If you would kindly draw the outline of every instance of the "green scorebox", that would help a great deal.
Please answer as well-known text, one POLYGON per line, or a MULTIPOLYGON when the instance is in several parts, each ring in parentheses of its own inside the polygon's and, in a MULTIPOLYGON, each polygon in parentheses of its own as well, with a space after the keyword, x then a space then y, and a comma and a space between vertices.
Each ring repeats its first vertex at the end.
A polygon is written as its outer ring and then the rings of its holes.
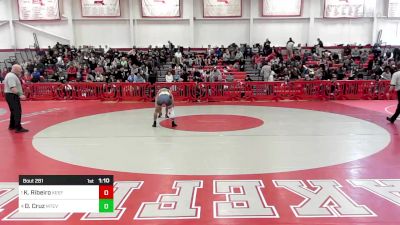
POLYGON ((99 202, 99 212, 102 213, 110 213, 114 212, 114 203, 113 199, 100 199, 99 202))

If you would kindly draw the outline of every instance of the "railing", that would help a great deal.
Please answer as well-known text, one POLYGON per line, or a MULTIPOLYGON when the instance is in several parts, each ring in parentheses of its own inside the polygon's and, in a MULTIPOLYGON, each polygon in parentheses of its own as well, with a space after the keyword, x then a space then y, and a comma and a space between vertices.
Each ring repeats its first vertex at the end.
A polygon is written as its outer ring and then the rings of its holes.
MULTIPOLYGON (((396 92, 389 93, 390 81, 363 81, 304 81, 282 82, 208 82, 198 83, 192 82, 170 83, 157 83, 153 84, 147 83, 70 83, 66 84, 54 83, 36 83, 22 85, 28 100, 92 100, 115 101, 138 101, 147 102, 154 101, 154 97, 160 88, 168 88, 172 91, 176 101, 185 101, 189 102, 200 101, 260 101, 271 100, 275 101, 286 100, 370 100, 374 99, 381 100, 396 99, 396 92)), ((0 83, 0 100, 4 100, 4 85, 0 83)))

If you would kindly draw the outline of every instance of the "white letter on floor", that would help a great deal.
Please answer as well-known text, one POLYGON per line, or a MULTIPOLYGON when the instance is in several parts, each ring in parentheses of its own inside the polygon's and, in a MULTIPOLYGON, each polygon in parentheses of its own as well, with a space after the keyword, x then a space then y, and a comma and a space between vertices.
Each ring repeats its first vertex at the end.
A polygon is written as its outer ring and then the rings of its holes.
POLYGON ((156 202, 143 202, 134 218, 137 220, 146 220, 169 219, 189 219, 200 218, 201 207, 195 206, 196 197, 197 189, 203 187, 203 181, 175 181, 173 185, 173 189, 177 189, 175 194, 160 194, 156 202))
POLYGON ((0 183, 0 192, 2 192, 2 194, 0 194, 0 212, 4 211, 3 207, 9 203, 13 200, 18 197, 18 183, 10 182, 8 183, 0 183))
POLYGON ((294 213, 297 217, 366 217, 377 216, 367 207, 356 203, 341 190, 341 185, 334 180, 313 180, 307 181, 314 190, 309 189, 303 181, 299 180, 276 180, 278 181, 273 181, 276 187, 281 187, 290 191, 303 197, 305 200, 298 205, 292 205, 291 208, 294 213))
POLYGON ((226 201, 214 201, 214 218, 280 218, 274 206, 268 206, 265 200, 261 191, 261 188, 264 188, 264 183, 260 180, 219 180, 214 182, 214 194, 221 194, 225 195, 226 201))
POLYGON ((355 187, 360 187, 373 193, 399 206, 400 206, 400 180, 392 179, 381 179, 377 180, 369 179, 363 179, 361 180, 348 180, 349 183, 355 187))

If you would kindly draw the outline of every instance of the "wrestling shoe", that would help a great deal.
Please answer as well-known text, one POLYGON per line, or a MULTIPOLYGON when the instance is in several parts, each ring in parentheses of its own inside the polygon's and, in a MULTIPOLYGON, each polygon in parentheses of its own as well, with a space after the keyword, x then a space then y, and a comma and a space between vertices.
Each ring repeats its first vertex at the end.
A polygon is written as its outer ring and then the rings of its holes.
POLYGON ((177 125, 174 120, 173 122, 172 120, 172 127, 176 127, 177 125))
POLYGON ((156 127, 156 122, 153 122, 153 123, 152 127, 156 127))
POLYGON ((17 129, 16 128, 15 133, 25 133, 30 131, 24 128, 19 128, 21 129, 17 129))

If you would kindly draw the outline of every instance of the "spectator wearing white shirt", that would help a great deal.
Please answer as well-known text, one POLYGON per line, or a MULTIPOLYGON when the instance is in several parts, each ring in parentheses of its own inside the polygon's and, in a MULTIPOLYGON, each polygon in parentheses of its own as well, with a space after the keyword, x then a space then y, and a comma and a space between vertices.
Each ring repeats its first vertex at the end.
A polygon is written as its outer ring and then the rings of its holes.
POLYGON ((235 59, 237 61, 238 61, 242 60, 244 56, 243 57, 243 53, 239 50, 236 52, 235 59))
POLYGON ((175 54, 174 56, 175 58, 176 63, 178 64, 182 64, 182 54, 179 49, 175 54))
POLYGON ((288 43, 287 41, 286 47, 288 55, 288 59, 292 59, 293 58, 294 44, 295 44, 293 40, 291 39, 293 38, 289 38, 288 43))
POLYGON ((385 70, 381 75, 381 80, 391 80, 391 76, 390 67, 386 67, 385 70))
POLYGON ((218 67, 214 67, 212 73, 211 71, 209 80, 210 82, 214 82, 221 81, 222 80, 222 76, 221 72, 216 68, 218 67))
POLYGON ((171 72, 169 70, 165 77, 167 83, 168 82, 173 82, 174 80, 174 78, 171 72))
POLYGON ((134 77, 134 82, 137 83, 142 83, 147 82, 145 80, 140 73, 138 74, 134 77))
POLYGON ((264 80, 264 81, 269 82, 274 81, 274 72, 272 70, 271 64, 269 63, 267 64, 262 67, 260 73, 262 78, 263 76, 264 80))
POLYGON ((228 49, 226 49, 223 55, 223 61, 224 63, 228 63, 230 60, 230 54, 228 49))
POLYGON ((389 92, 393 91, 394 89, 397 93, 398 101, 398 103, 396 111, 392 117, 387 117, 387 120, 391 123, 393 124, 397 119, 400 114, 400 71, 394 73, 391 80, 391 86, 389 90, 389 92))

